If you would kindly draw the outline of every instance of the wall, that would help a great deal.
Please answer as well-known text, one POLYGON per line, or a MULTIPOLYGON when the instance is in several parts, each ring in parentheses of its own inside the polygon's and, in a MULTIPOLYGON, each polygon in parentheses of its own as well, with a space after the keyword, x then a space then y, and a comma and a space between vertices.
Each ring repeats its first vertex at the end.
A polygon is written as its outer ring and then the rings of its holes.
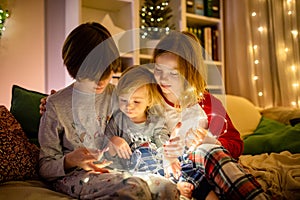
POLYGON ((16 84, 27 89, 38 91, 44 93, 49 93, 51 89, 59 90, 73 81, 65 70, 61 56, 61 50, 65 37, 79 24, 80 18, 80 14, 81 0, 8 0, 8 8, 12 14, 6 23, 6 30, 0 39, 0 105, 4 105, 8 108, 10 108, 12 84, 16 84))
POLYGON ((81 0, 45 0, 45 8, 46 44, 45 54, 46 81, 45 85, 46 91, 50 91, 52 89, 58 90, 68 85, 73 81, 69 75, 63 63, 61 54, 64 41, 68 34, 79 24, 80 18, 80 14, 81 0))
POLYGON ((9 7, 11 14, 10 18, 6 21, 6 30, 0 39, 0 104, 6 106, 9 110, 10 106, 12 85, 16 84, 23 87, 41 92, 45 92, 45 41, 44 14, 44 1, 38 0, 14 0, 9 2, 9 7))

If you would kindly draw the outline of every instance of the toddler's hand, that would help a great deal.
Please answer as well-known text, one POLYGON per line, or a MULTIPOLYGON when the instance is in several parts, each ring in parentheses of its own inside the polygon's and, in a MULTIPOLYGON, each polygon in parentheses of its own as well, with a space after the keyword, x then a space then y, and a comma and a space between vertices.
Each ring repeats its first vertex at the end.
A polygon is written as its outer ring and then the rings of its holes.
POLYGON ((177 184, 177 188, 180 192, 181 195, 186 197, 190 199, 192 198, 192 193, 194 189, 194 185, 188 182, 178 182, 177 184))
POLYGON ((131 149, 126 141, 122 138, 117 136, 113 136, 110 140, 110 141, 112 144, 113 145, 109 145, 113 147, 116 153, 117 153, 120 158, 129 159, 132 154, 132 153, 131 149))

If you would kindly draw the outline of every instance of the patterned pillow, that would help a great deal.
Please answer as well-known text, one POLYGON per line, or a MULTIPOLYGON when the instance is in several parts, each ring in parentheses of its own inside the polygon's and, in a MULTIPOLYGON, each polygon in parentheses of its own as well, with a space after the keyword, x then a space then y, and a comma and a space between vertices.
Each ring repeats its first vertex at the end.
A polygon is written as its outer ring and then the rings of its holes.
POLYGON ((0 161, 1 159, 0 168, 0 183, 7 181, 14 180, 18 180, 33 179, 38 177, 38 168, 39 148, 35 145, 29 142, 29 141, 21 127, 21 126, 14 117, 5 106, 0 105, 0 161))

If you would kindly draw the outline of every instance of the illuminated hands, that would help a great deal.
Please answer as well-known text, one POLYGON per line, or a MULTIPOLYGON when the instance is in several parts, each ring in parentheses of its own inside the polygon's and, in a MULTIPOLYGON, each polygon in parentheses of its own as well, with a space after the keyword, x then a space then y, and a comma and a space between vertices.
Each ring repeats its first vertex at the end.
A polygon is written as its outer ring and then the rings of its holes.
POLYGON ((217 143, 217 139, 209 132, 209 130, 200 127, 196 129, 188 129, 190 130, 186 133, 185 142, 185 143, 188 148, 188 152, 192 152, 200 145, 204 143, 211 144, 215 144, 217 143))
POLYGON ((108 150, 108 149, 101 150, 97 149, 91 149, 83 147, 81 147, 77 149, 67 154, 66 154, 64 162, 65 162, 65 169, 68 169, 74 167, 79 167, 87 171, 91 170, 95 172, 102 173, 106 173, 110 172, 108 170, 104 168, 112 163, 111 161, 104 160, 100 162, 99 161, 102 157, 104 152, 108 150))
POLYGON ((109 151, 110 155, 114 156, 115 154, 119 155, 117 156, 124 159, 130 159, 130 157, 132 154, 132 153, 131 149, 126 141, 122 138, 117 136, 113 136, 110 140, 109 149, 110 149, 109 151))
POLYGON ((184 151, 184 145, 180 137, 180 136, 177 135, 178 131, 181 126, 181 125, 180 121, 173 130, 171 136, 170 140, 166 142, 163 146, 164 152, 164 162, 165 176, 168 177, 170 176, 169 172, 172 172, 174 177, 177 179, 181 174, 181 170, 180 163, 178 159, 178 157, 182 155, 184 151))
POLYGON ((177 188, 180 192, 180 194, 188 198, 188 199, 192 199, 192 193, 194 189, 194 185, 188 182, 178 182, 177 184, 177 188))

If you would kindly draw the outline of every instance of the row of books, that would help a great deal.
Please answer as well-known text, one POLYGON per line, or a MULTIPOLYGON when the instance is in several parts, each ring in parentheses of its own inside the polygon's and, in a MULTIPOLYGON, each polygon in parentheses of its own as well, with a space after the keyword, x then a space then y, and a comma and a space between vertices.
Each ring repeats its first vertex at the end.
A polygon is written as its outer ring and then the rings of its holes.
POLYGON ((191 13, 205 16, 209 17, 220 18, 220 0, 186 0, 186 9, 188 13, 191 13))
POLYGON ((217 27, 212 27, 208 26, 206 27, 188 27, 187 30, 197 36, 203 48, 203 55, 206 60, 209 60, 220 61, 219 48, 219 39, 220 41, 219 31, 217 27))

